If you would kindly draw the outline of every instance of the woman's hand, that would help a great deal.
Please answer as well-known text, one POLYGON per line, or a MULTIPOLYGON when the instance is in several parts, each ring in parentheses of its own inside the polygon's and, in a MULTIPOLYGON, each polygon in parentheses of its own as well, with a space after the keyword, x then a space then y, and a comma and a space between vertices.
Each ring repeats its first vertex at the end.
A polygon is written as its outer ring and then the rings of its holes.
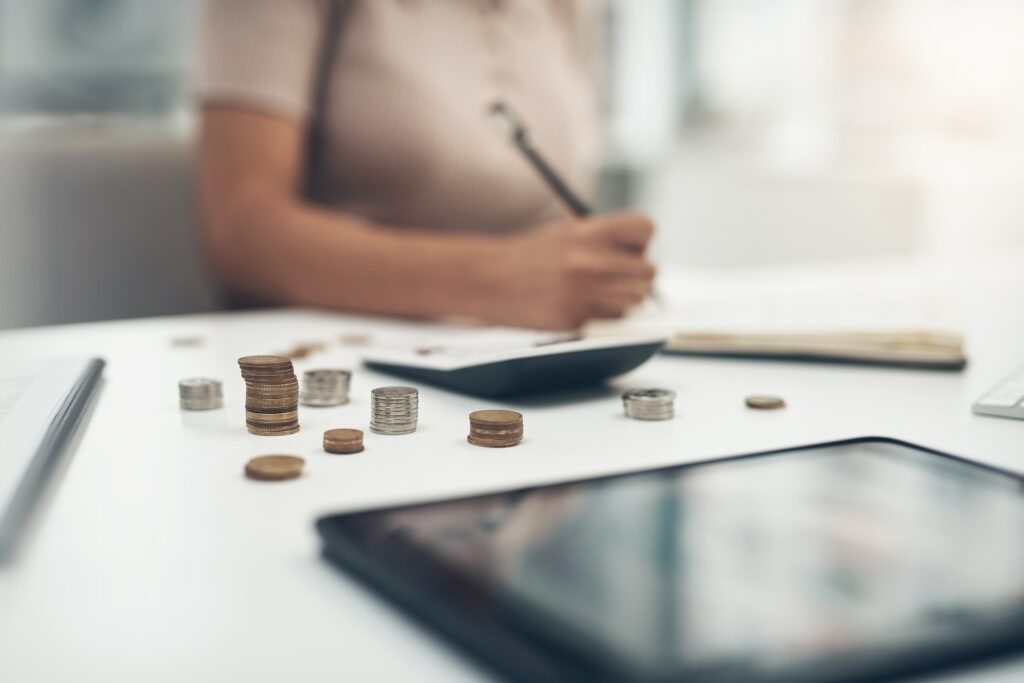
POLYGON ((505 324, 542 328, 565 329, 577 327, 589 319, 620 317, 645 299, 651 290, 656 269, 644 255, 654 230, 653 222, 645 215, 633 212, 623 212, 579 219, 566 219, 542 225, 524 234, 509 238, 498 266, 499 289, 488 317, 505 324))

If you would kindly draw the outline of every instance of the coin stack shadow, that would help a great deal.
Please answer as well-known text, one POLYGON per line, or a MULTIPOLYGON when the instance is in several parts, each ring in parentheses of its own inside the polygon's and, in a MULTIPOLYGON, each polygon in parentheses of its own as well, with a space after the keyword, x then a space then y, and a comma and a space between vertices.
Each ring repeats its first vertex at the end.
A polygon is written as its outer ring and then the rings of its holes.
POLYGON ((418 392, 416 388, 401 386, 390 386, 373 389, 371 393, 371 413, 370 430, 376 434, 387 435, 401 435, 416 432, 418 417, 418 392))
POLYGON ((349 400, 349 388, 351 376, 351 372, 339 369, 315 369, 304 371, 301 398, 302 405, 314 407, 337 406, 347 404, 349 400))
POLYGON ((194 411, 209 410, 221 408, 223 404, 222 384, 219 380, 204 378, 192 378, 179 381, 179 402, 181 409, 194 411))
POLYGON ((492 448, 499 448, 516 446, 523 440, 524 431, 523 414, 509 410, 479 410, 471 413, 469 417, 470 431, 467 440, 470 444, 492 448))
POLYGON ((249 432, 256 435, 268 436, 293 434, 299 431, 298 414, 299 384, 290 360, 279 356, 246 356, 238 360, 242 376, 246 383, 246 425, 249 432))
POLYGON ((641 420, 666 420, 674 418, 674 402, 677 395, 671 389, 635 389, 626 391, 622 396, 625 415, 630 418, 641 420))

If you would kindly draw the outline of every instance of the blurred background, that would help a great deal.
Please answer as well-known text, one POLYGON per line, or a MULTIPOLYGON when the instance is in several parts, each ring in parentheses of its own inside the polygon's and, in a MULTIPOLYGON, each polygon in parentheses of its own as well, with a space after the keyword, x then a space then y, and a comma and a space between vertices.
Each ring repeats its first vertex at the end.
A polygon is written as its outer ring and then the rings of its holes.
MULTIPOLYGON (((767 264, 822 263, 927 254, 951 257, 1024 245, 1024 5, 1014 0, 593 0, 605 142, 600 203, 603 207, 636 206, 652 213, 660 226, 655 257, 664 266, 746 269, 767 264)), ((218 293, 205 276, 196 238, 192 191, 194 28, 197 0, 0 0, 0 328, 208 310, 218 305, 218 293)))

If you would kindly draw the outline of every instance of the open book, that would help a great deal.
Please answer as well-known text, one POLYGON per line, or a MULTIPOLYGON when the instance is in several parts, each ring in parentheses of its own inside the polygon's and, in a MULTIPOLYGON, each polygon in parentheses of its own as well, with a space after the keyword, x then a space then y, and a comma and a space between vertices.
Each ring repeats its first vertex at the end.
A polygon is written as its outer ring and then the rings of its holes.
POLYGON ((922 330, 903 330, 855 331, 851 330, 834 332, 782 331, 769 333, 680 331, 671 337, 665 351, 684 354, 760 358, 771 358, 876 364, 939 369, 962 369, 966 364, 962 337, 956 333, 922 330))
POLYGON ((837 271, 808 270, 776 276, 759 271, 745 275, 669 274, 671 297, 659 307, 649 307, 624 321, 595 323, 588 326, 587 336, 605 336, 637 331, 660 332, 669 339, 665 351, 672 353, 713 356, 823 361, 958 370, 966 365, 963 336, 960 330, 957 295, 939 279, 918 276, 908 270, 879 271, 851 269, 837 271))

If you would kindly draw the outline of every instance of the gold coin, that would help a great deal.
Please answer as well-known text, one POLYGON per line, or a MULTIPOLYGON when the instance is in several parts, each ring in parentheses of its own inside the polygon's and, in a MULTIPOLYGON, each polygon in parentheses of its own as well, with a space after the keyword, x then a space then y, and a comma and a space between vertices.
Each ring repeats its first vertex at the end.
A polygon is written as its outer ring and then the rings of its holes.
POLYGON ((246 477, 256 480, 269 481, 278 481, 296 478, 301 475, 304 464, 304 459, 288 455, 269 455, 253 458, 247 463, 244 470, 246 477))
POLYGON ((264 426, 247 423, 247 428, 248 432, 254 435, 265 436, 274 436, 291 435, 299 432, 300 428, 297 423, 289 426, 276 427, 272 428, 268 428, 264 426))
POLYGON ((278 424, 288 422, 296 422, 298 417, 297 411, 293 411, 282 413, 265 413, 246 411, 246 417, 247 421, 263 424, 278 424))
POLYGON ((745 398, 746 407, 759 410, 777 410, 785 408, 786 404, 785 400, 780 397, 769 395, 752 395, 745 398))

